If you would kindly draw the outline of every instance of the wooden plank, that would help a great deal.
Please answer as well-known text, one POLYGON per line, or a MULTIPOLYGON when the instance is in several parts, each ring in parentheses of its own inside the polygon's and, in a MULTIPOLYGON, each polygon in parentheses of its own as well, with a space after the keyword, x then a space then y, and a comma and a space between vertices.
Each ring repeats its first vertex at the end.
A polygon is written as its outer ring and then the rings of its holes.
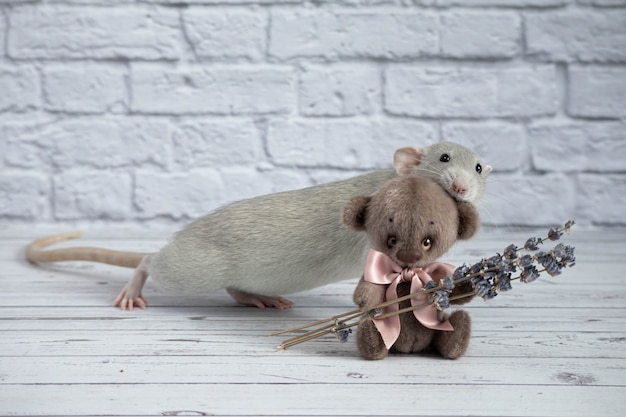
POLYGON ((569 386, 538 386, 446 385, 397 383, 393 384, 297 384, 285 382, 281 384, 91 384, 50 386, 46 385, 3 385, 0 394, 0 414, 23 415, 174 415, 190 414, 195 415, 287 415, 296 416, 327 415, 444 416, 467 415, 494 416, 549 416, 587 417, 591 416, 622 417, 624 412, 623 402, 614 400, 626 397, 626 387, 569 386))
POLYGON ((626 386, 626 364, 623 360, 591 358, 587 360, 521 357, 512 357, 502 360, 495 361, 490 357, 465 357, 452 361, 429 355, 394 355, 382 361, 368 361, 355 358, 324 356, 307 358, 305 363, 300 356, 278 354, 257 357, 235 356, 144 356, 140 355, 120 357, 112 356, 81 356, 60 358, 55 356, 0 358, 2 377, 0 385, 13 384, 119 384, 273 384, 291 381, 302 384, 330 384, 353 383, 356 378, 359 384, 394 384, 400 379, 407 384, 420 384, 426 381, 430 384, 514 385, 559 385, 626 386))
MULTIPOLYGON (((106 332, 98 331, 55 332, 51 331, 11 332, 0 340, 0 351, 5 356, 90 356, 97 355, 104 351, 108 355, 117 356, 138 355, 226 355, 273 355, 280 340, 268 337, 267 332, 254 329, 242 329, 222 326, 218 329, 210 327, 193 331, 168 332, 145 330, 140 332, 115 330, 106 332)), ((565 332, 502 332, 474 331, 467 356, 518 357, 588 358, 626 358, 626 338, 624 332, 591 332, 587 333, 565 332)), ((348 343, 340 344, 332 336, 311 341, 290 349, 287 354, 310 356, 329 355, 358 357, 353 337, 348 343)))
MULTIPOLYGON (((194 307, 150 307, 146 310, 122 311, 112 307, 86 307, 64 308, 30 307, 0 307, 0 331, 86 331, 91 330, 106 331, 117 330, 136 331, 146 329, 168 331, 192 331, 205 328, 213 323, 212 327, 235 326, 242 329, 251 328, 268 333, 308 323, 320 318, 333 316, 345 312, 346 308, 336 307, 299 307, 293 310, 281 311, 268 310, 260 311, 249 308, 233 306, 228 297, 224 296, 222 306, 194 307)), ((491 307, 464 307, 470 314, 473 320, 472 324, 474 331, 583 332, 621 332, 626 328, 626 309, 533 308, 491 307)))
MULTIPOLYGON (((566 286, 562 288, 536 282, 522 287, 516 287, 510 292, 501 294, 494 299, 486 301, 478 299, 471 302, 472 306, 489 308, 502 307, 512 307, 541 308, 550 307, 559 308, 575 306, 582 308, 626 308, 626 285, 604 285, 592 290, 585 286, 566 286)), ((124 282, 114 283, 99 280, 87 283, 52 283, 49 287, 44 284, 22 285, 6 285, 11 290, 0 293, 0 306, 20 307, 24 305, 24 300, 28 299, 32 307, 59 307, 112 306, 114 300, 123 286, 124 282)), ((342 306, 351 311, 355 306, 351 303, 351 296, 354 286, 342 290, 334 284, 323 289, 287 296, 296 303, 295 308, 311 306, 342 306)), ((166 295, 150 285, 144 292, 150 306, 159 307, 211 307, 217 298, 211 293, 204 296, 176 296, 166 295)), ((232 304, 227 298, 219 298, 232 304)))

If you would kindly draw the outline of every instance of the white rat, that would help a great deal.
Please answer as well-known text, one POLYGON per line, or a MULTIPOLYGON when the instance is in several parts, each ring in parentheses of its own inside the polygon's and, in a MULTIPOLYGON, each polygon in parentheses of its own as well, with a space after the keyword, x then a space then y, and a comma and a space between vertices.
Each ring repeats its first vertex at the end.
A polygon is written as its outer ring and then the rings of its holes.
POLYGON ((176 234, 171 242, 157 253, 146 254, 80 247, 45 251, 41 249, 57 241, 78 237, 80 233, 57 235, 36 240, 27 247, 26 256, 29 261, 38 263, 79 260, 136 268, 134 275, 113 303, 123 309, 145 308, 146 302, 141 291, 149 275, 163 291, 178 294, 202 294, 225 288, 238 303, 260 307, 289 308, 294 304, 280 295, 312 289, 333 282, 360 276, 369 244, 365 236, 351 231, 342 225, 342 208, 354 195, 370 195, 385 182, 399 175, 417 175, 427 177, 438 183, 457 199, 475 203, 482 195, 491 166, 483 164, 475 154, 463 146, 448 142, 442 142, 420 149, 409 147, 398 149, 394 155, 394 170, 377 171, 344 180, 297 190, 266 195, 236 202, 198 219, 176 234))

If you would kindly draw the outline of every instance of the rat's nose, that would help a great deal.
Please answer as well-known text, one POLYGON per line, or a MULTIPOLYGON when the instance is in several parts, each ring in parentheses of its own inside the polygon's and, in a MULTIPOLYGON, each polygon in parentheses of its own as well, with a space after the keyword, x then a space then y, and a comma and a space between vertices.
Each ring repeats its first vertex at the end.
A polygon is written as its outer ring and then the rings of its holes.
POLYGON ((467 192, 468 188, 467 184, 464 182, 459 180, 455 180, 453 184, 453 190, 457 193, 461 195, 465 194, 467 192))
POLYGON ((418 253, 408 250, 404 250, 406 251, 399 251, 396 256, 397 256, 398 260, 408 265, 413 264, 421 259, 421 255, 418 253))

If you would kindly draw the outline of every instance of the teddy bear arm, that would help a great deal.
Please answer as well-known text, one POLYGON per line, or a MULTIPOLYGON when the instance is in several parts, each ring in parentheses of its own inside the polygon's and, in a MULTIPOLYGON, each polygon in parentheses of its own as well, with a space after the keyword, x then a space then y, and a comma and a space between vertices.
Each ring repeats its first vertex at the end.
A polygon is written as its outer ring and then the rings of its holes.
POLYGON ((460 305, 465 304, 469 302, 473 299, 475 295, 473 285, 469 281, 456 286, 452 291, 450 295, 451 300, 450 302, 451 304, 460 305), (453 298, 465 294, 470 294, 470 295, 456 299, 453 298))
POLYGON ((386 290, 386 286, 365 281, 362 276, 355 290, 353 297, 355 303, 362 311, 368 311, 378 304, 383 302, 386 290))

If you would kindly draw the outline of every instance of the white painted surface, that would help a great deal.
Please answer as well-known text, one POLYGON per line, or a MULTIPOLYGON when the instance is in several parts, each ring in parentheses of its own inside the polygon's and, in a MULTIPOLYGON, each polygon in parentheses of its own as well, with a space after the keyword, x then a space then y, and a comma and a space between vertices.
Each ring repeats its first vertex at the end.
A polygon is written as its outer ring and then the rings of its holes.
MULTIPOLYGON (((274 351, 281 338, 268 337, 269 333, 352 309, 351 294, 356 281, 349 281, 290 296, 298 305, 290 311, 259 310, 236 306, 223 291, 202 297, 171 297, 160 293, 149 283, 146 291, 149 309, 123 312, 110 305, 132 270, 77 262, 38 268, 22 260, 23 247, 32 238, 66 229, 46 227, 38 229, 4 225, 0 231, 0 415, 169 415, 190 413, 224 415, 288 415, 541 416, 623 416, 626 411, 626 327, 626 229, 575 229, 566 241, 576 247, 577 265, 555 278, 543 276, 536 283, 515 285, 513 290, 486 303, 476 299, 466 307, 473 319, 473 334, 467 354, 454 362, 430 355, 391 356, 383 361, 369 362, 358 357, 353 338, 341 345, 332 336, 300 345, 284 352, 274 351)), ((499 230, 485 230, 472 241, 459 243, 443 260, 457 264, 473 262, 502 250, 508 243, 522 244, 528 236, 543 236, 543 230, 499 230)), ((124 249, 155 250, 167 241, 170 231, 120 227, 89 230, 82 244, 124 249)))

